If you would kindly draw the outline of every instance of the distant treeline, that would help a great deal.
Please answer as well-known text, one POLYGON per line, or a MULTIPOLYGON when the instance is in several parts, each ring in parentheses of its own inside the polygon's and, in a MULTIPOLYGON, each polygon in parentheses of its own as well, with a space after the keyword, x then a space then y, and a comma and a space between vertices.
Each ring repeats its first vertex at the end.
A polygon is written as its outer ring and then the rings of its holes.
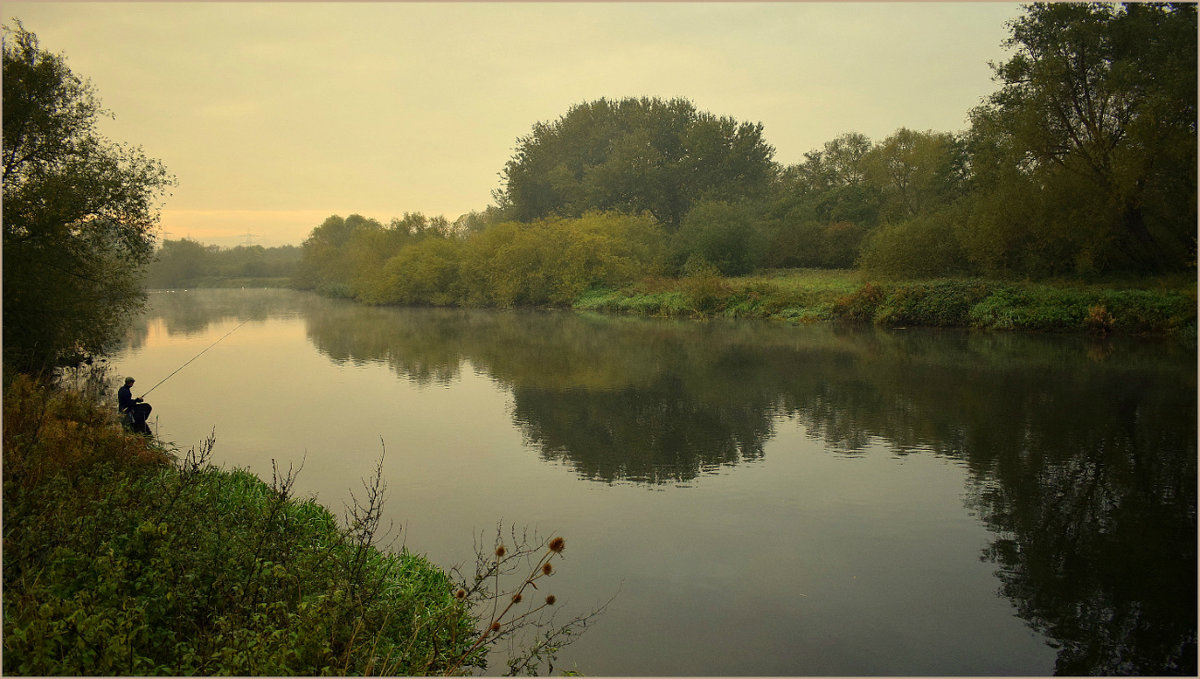
POLYGON ((1031 4, 1010 26, 1010 60, 993 66, 999 89, 969 112, 970 128, 956 133, 902 129, 879 141, 854 132, 838 136, 794 165, 780 166, 760 126, 702 112, 686 99, 602 99, 574 106, 556 121, 536 123, 505 166, 495 205, 454 222, 411 213, 386 225, 357 215, 329 217, 304 243, 297 285, 370 303, 501 305, 568 303, 590 288, 618 286, 648 277, 717 272, 728 277, 777 267, 856 268, 874 279, 978 276, 1005 279, 1155 275, 1196 269, 1196 5, 1031 4))
POLYGON ((295 275, 301 256, 301 248, 291 245, 267 248, 258 245, 221 248, 215 245, 206 245, 186 238, 179 240, 164 240, 155 258, 147 267, 145 285, 153 289, 212 286, 237 282, 286 284, 295 275))

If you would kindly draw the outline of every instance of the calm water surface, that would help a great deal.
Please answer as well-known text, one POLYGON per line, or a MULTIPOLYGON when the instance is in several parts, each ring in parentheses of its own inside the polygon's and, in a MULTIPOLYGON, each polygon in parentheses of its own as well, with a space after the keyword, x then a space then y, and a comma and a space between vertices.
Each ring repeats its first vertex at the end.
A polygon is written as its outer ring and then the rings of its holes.
POLYGON ((445 567, 474 564, 474 544, 501 523, 567 537, 566 558, 550 583, 566 615, 583 613, 617 596, 579 641, 562 650, 557 666, 596 675, 880 675, 1194 674, 1196 670, 1196 349, 1168 342, 783 326, 774 324, 672 321, 554 313, 369 308, 285 290, 158 292, 114 364, 146 390, 233 329, 237 330, 149 394, 159 437, 186 450, 215 429, 217 464, 246 467, 269 479, 272 465, 303 467, 296 487, 339 513, 384 450, 388 516, 401 543, 445 567))

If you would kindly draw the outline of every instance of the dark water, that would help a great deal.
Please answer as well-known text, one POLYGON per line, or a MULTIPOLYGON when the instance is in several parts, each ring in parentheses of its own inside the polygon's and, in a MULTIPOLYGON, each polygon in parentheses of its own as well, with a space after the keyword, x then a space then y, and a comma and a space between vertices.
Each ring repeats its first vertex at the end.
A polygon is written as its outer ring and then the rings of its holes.
POLYGON ((146 389, 246 320, 245 324, 151 393, 160 437, 185 449, 216 428, 218 462, 270 476, 271 461, 303 467, 298 486, 338 512, 384 450, 388 509, 399 542, 445 566, 473 563, 474 543, 501 523, 567 537, 567 556, 552 584, 567 616, 616 598, 579 641, 563 650, 556 666, 596 675, 893 675, 1196 674, 1196 356, 1194 347, 1159 341, 672 321, 542 312, 377 309, 285 291, 195 291, 151 295, 152 308, 114 363, 146 389))

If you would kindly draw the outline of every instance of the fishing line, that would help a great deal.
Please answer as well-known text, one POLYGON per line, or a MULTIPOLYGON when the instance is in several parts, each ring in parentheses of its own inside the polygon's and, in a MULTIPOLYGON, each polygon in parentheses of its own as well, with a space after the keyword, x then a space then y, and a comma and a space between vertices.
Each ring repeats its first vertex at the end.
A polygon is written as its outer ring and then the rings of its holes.
POLYGON ((148 390, 139 398, 143 398, 160 385, 169 379, 189 364, 198 358, 210 349, 233 333, 250 320, 242 322, 237 326, 193 357, 148 390))

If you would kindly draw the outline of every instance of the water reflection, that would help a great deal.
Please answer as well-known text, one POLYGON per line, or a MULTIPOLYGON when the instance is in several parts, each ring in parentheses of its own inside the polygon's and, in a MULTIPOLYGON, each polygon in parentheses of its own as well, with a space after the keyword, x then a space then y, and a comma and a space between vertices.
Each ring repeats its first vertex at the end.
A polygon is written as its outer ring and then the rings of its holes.
POLYGON ((334 362, 385 364, 399 376, 421 384, 449 384, 466 368, 479 371, 512 391, 512 420, 543 458, 568 464, 583 478, 609 483, 684 484, 709 471, 759 461, 776 425, 789 418, 838 455, 862 455, 872 441, 884 441, 897 456, 920 452, 956 459, 970 471, 967 504, 996 536, 981 558, 996 565, 1001 593, 1015 604, 1020 616, 1059 647, 1057 669, 1062 674, 1196 674, 1196 349, 1167 342, 940 332, 875 332, 870 329, 790 328, 775 325, 654 321, 561 313, 378 309, 283 292, 280 299, 228 296, 197 305, 178 297, 156 300, 154 311, 172 332, 194 332, 217 320, 259 318, 271 313, 301 313, 312 345, 334 362))
MULTIPOLYGON (((291 291, 279 289, 256 289, 247 294, 244 289, 207 289, 202 291, 170 290, 156 290, 149 293, 148 311, 143 315, 148 319, 161 319, 168 334, 189 336, 203 333, 212 325, 228 319, 251 321, 294 315, 303 308, 305 299, 291 291)), ((149 333, 149 324, 134 323, 126 335, 126 346, 135 349, 143 347, 149 333)))

